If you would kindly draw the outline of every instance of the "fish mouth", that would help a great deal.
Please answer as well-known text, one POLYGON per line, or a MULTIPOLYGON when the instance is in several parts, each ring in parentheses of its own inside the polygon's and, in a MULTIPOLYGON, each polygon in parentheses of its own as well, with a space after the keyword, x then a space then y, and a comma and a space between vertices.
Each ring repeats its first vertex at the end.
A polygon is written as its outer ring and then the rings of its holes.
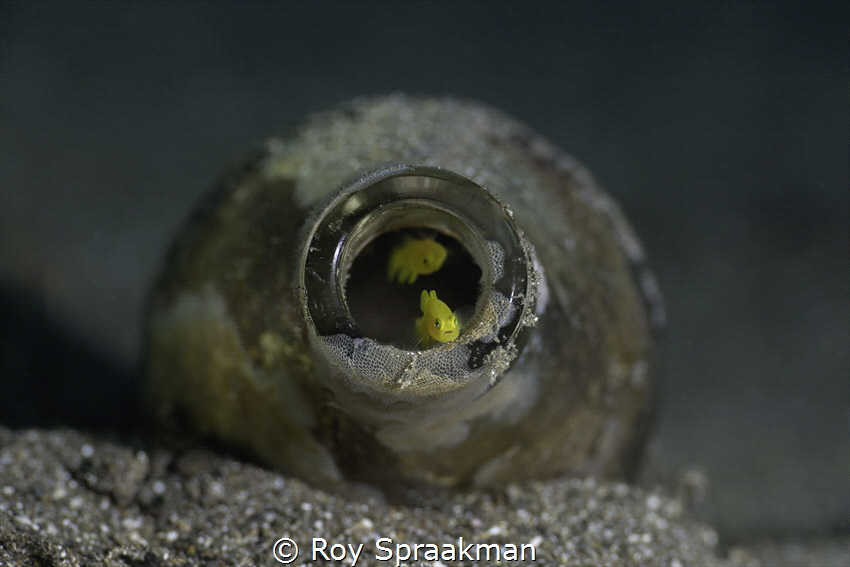
POLYGON ((444 331, 442 334, 444 337, 455 334, 455 331, 453 330, 447 330, 448 331, 444 331))

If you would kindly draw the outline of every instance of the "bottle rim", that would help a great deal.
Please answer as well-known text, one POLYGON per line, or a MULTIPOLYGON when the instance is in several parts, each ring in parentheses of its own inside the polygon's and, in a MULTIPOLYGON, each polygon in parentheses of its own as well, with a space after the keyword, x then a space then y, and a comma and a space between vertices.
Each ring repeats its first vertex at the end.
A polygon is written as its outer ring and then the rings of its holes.
MULTIPOLYGON (((531 245, 515 225, 509 208, 484 187, 465 177, 441 168, 418 165, 395 165, 367 173, 344 185, 309 218, 298 267, 298 284, 302 308, 310 334, 319 339, 342 336, 355 340, 375 341, 391 350, 399 347, 381 343, 366 333, 353 317, 346 294, 346 284, 354 261, 369 244, 386 232, 410 228, 433 230, 457 241, 481 269, 479 292, 473 315, 456 340, 413 351, 422 354, 438 349, 445 354, 457 349, 464 349, 467 370, 472 371, 494 362, 493 350, 511 351, 510 361, 517 355, 517 334, 526 326, 527 316, 534 308, 530 286, 534 285, 531 245)), ((510 365, 503 362, 496 365, 499 375, 510 365)))

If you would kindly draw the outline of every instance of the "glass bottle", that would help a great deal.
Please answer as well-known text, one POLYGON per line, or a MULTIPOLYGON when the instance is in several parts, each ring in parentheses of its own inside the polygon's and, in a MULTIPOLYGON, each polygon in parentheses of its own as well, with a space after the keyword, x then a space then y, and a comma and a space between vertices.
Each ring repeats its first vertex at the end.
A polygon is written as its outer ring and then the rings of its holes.
POLYGON ((147 354, 152 408, 161 423, 182 426, 249 450, 273 466, 319 484, 332 485, 346 478, 384 485, 415 480, 451 486, 500 486, 509 482, 567 474, 621 477, 632 473, 646 434, 655 396, 657 332, 664 325, 662 302, 638 241, 617 207, 581 166, 525 126, 499 112, 474 102, 394 96, 358 100, 316 115, 226 172, 177 238, 151 296, 147 354), (442 249, 436 260, 418 250, 442 249), (436 337, 435 324, 450 335, 436 337))

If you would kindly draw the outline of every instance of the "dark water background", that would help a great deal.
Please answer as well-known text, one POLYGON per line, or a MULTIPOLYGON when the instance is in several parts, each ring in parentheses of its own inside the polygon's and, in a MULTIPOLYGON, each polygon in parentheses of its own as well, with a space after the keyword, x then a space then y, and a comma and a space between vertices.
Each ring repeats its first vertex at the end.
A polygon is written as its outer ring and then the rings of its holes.
POLYGON ((709 497, 699 511, 727 539, 846 532, 850 527, 850 30, 850 3, 407 3, 34 3, 3 1, 0 11, 0 423, 14 427, 67 425, 118 431, 140 426, 136 366, 143 298, 168 240, 224 163, 309 113, 351 97, 399 91, 480 99, 518 117, 578 158, 620 202, 644 239, 669 307, 663 407, 651 453, 653 469, 670 476, 682 466, 701 465, 711 483, 709 497))

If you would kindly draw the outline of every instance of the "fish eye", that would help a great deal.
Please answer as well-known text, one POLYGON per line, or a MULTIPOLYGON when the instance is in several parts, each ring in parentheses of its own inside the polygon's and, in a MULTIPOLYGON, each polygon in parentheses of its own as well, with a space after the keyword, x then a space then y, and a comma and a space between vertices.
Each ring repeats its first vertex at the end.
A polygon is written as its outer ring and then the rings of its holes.
POLYGON ((435 323, 435 328, 439 330, 441 328, 441 324, 439 319, 436 319, 434 325, 435 323))
POLYGON ((453 317, 453 325, 457 326, 458 322, 456 317, 453 317))

